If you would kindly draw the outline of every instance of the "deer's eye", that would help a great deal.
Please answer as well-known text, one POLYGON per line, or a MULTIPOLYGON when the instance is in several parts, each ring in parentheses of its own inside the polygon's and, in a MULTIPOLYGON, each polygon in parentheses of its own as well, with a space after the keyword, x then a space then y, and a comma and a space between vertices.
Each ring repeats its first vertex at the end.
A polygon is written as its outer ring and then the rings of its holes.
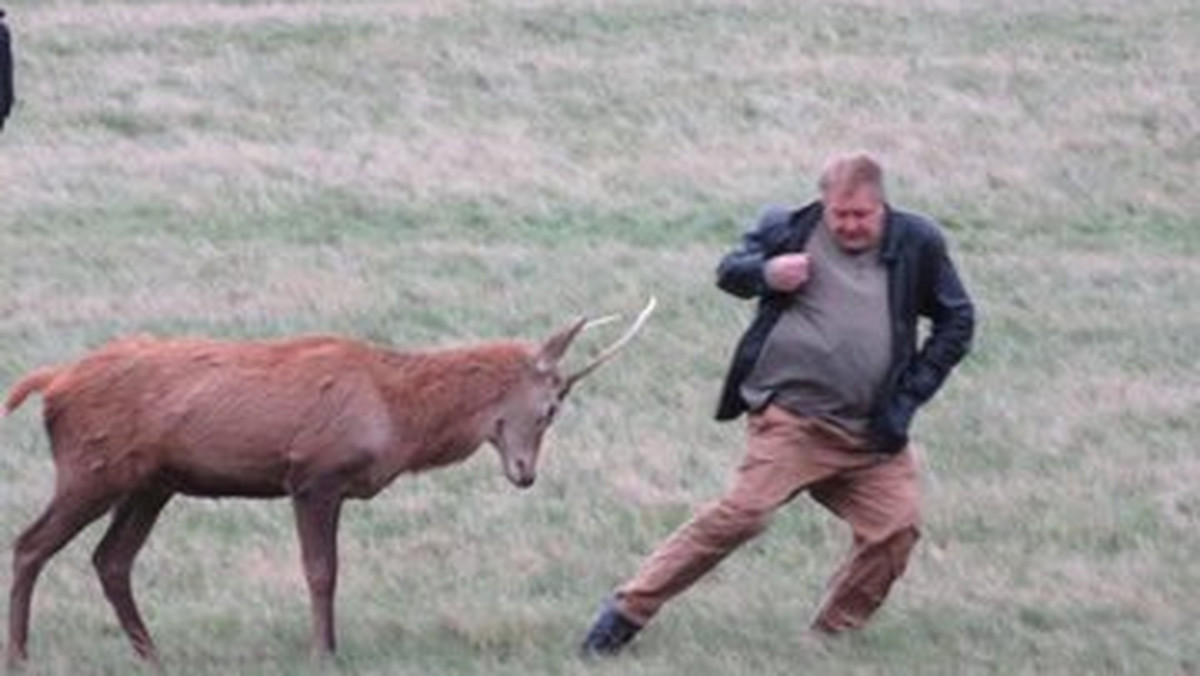
POLYGON ((544 425, 550 424, 554 419, 558 410, 558 405, 556 402, 550 404, 547 408, 543 416, 542 421, 544 425))

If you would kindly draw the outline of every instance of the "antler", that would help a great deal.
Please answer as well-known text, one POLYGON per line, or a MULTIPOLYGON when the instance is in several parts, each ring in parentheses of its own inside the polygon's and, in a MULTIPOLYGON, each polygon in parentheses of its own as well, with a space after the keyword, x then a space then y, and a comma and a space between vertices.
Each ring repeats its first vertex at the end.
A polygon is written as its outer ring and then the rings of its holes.
POLYGON ((585 331, 613 322, 620 318, 620 315, 616 314, 610 314, 600 318, 586 320, 581 330, 585 331))
MULTIPOLYGON (((574 384, 614 357, 640 330, 654 310, 657 304, 656 297, 651 297, 647 304, 639 314, 630 327, 618 340, 600 352, 585 366, 566 377, 564 389, 564 393, 570 390, 574 384)), ((617 316, 611 316, 596 320, 590 321, 584 326, 587 328, 614 320, 617 316)))

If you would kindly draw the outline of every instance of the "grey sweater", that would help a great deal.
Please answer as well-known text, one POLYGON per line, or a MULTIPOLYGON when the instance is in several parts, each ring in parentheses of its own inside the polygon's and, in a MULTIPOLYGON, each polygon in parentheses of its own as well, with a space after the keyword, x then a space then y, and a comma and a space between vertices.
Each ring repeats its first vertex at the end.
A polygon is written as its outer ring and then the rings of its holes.
POLYGON ((842 250, 824 223, 815 228, 807 249, 810 259, 810 277, 793 295, 771 331, 751 373, 742 385, 742 396, 753 411, 773 403, 799 415, 824 419, 856 434, 863 435, 891 363, 892 347, 888 304, 887 271, 875 250, 851 253, 842 250))

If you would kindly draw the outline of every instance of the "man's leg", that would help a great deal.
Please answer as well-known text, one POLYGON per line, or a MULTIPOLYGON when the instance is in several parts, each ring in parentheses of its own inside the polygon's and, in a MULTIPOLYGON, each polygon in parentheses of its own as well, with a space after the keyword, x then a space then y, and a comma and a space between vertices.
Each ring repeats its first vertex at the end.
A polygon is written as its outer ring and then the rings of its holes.
POLYGON ((831 580, 824 600, 812 627, 821 632, 834 633, 863 626, 885 599, 893 582, 903 574, 910 554, 919 536, 919 480, 917 467, 911 447, 899 454, 872 465, 848 471, 811 489, 811 495, 848 523, 853 531, 853 544, 849 555, 831 580))
POLYGON ((817 447, 824 441, 812 434, 811 422, 772 406, 749 419, 746 455, 727 493, 716 502, 699 510, 692 519, 675 531, 644 563, 636 575, 616 591, 614 603, 603 612, 584 644, 584 652, 615 653, 673 597, 684 591, 739 546, 764 530, 774 512, 806 487, 832 475, 843 468, 825 463, 828 453, 817 447))
POLYGON ((837 469, 813 463, 806 449, 814 443, 803 420, 775 407, 769 407, 749 421, 746 455, 725 495, 715 502, 702 508, 687 522, 675 531, 643 564, 637 574, 616 592, 617 608, 627 617, 640 624, 648 622, 668 600, 685 590, 743 543, 764 531, 775 511, 807 486, 832 474, 837 469))

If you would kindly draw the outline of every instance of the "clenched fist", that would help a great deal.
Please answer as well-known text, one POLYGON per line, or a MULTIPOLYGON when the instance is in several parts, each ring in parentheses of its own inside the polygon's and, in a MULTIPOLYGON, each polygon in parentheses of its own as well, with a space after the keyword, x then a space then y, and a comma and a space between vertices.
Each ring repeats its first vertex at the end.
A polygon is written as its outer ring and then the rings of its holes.
POLYGON ((764 270, 765 281, 771 289, 781 292, 792 292, 796 290, 808 280, 810 272, 809 254, 785 254, 772 258, 766 262, 764 270))

